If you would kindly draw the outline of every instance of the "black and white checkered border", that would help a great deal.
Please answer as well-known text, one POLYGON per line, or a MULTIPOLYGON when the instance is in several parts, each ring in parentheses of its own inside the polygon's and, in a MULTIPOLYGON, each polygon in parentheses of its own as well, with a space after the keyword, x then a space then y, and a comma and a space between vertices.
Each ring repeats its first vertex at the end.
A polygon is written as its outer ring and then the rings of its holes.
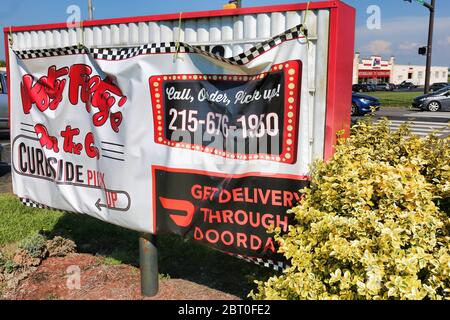
POLYGON ((54 49, 27 50, 21 51, 15 51, 16 55, 23 60, 39 58, 51 57, 69 55, 84 54, 89 52, 87 48, 83 47, 76 46, 67 47, 54 49))
POLYGON ((141 55, 156 54, 166 54, 185 53, 198 53, 223 62, 233 65, 244 65, 277 46, 286 41, 304 37, 305 30, 301 24, 292 28, 273 38, 263 42, 251 48, 245 52, 234 57, 229 58, 225 58, 210 52, 211 46, 192 46, 185 43, 181 43, 171 42, 155 43, 144 45, 139 47, 125 48, 89 48, 77 46, 53 49, 15 51, 16 55, 21 59, 29 59, 89 53, 96 59, 99 60, 118 61, 128 59, 141 55))
POLYGON ((256 264, 260 266, 264 266, 265 267, 274 269, 276 271, 283 271, 291 266, 289 266, 289 265, 284 262, 280 261, 276 262, 272 260, 269 259, 265 260, 261 258, 257 258, 249 257, 243 255, 228 253, 228 254, 232 256, 248 262, 256 264))
POLYGON ((59 211, 64 212, 64 211, 47 206, 31 200, 27 198, 19 198, 23 205, 24 205, 28 207, 39 209, 44 209, 54 211, 59 211))

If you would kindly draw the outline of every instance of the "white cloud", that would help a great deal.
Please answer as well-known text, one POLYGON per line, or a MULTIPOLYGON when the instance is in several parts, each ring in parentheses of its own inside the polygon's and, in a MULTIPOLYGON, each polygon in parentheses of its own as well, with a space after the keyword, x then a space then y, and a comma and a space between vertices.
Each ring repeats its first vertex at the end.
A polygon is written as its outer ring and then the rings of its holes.
POLYGON ((409 51, 416 50, 420 47, 420 44, 416 42, 403 42, 397 47, 401 50, 409 51))
POLYGON ((384 55, 392 53, 391 46, 392 48, 392 43, 384 40, 375 40, 368 43, 368 44, 363 47, 364 51, 374 55, 384 55))
MULTIPOLYGON (((358 36, 367 37, 375 36, 377 34, 385 34, 392 37, 413 36, 417 38, 426 38, 429 24, 428 17, 419 17, 411 16, 409 17, 402 17, 390 19, 383 19, 381 23, 381 29, 369 30, 365 25, 357 27, 358 36)), ((446 36, 450 27, 450 17, 440 17, 435 19, 435 34, 438 35, 443 31, 446 36)))
POLYGON ((447 37, 447 38, 438 42, 439 45, 446 46, 450 45, 450 36, 447 37))
MULTIPOLYGON (((394 55, 398 63, 404 63, 425 64, 424 57, 417 54, 417 48, 427 44, 428 26, 428 17, 424 16, 420 17, 412 16, 388 19, 382 19, 381 24, 381 29, 377 30, 370 30, 364 25, 357 26, 356 41, 356 50, 361 52, 362 56, 368 56, 374 54, 379 54, 385 57, 388 55, 394 55), (386 45, 390 42, 391 46, 386 45)), ((450 25, 450 17, 437 17, 435 23, 434 37, 435 43, 435 48, 433 52, 433 65, 450 66, 450 39, 449 35, 450 25)))

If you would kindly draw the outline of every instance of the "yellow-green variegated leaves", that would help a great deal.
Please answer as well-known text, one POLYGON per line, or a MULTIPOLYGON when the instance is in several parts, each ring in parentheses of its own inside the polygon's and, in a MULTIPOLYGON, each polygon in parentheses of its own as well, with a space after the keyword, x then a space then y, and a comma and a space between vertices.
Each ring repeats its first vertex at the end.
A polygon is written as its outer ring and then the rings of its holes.
POLYGON ((305 197, 302 203, 290 211, 295 217, 295 223, 286 235, 275 234, 281 245, 280 251, 290 260, 291 267, 281 275, 273 277, 265 282, 258 282, 258 289, 249 295, 255 299, 450 299, 450 222, 449 218, 450 182, 450 139, 440 139, 433 134, 424 140, 411 134, 408 126, 402 126, 398 132, 391 131, 387 120, 375 125, 367 121, 361 122, 352 129, 351 137, 346 140, 341 139, 336 149, 336 154, 328 163, 318 162, 312 167, 312 186, 304 190, 305 197))

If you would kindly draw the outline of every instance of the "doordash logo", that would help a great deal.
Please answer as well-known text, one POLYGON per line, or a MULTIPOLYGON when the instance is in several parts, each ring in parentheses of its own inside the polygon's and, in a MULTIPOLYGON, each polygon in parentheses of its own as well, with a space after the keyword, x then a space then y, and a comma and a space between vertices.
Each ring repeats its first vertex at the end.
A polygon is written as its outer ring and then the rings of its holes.
POLYGON ((185 212, 185 216, 181 215, 169 214, 170 217, 177 226, 184 228, 188 227, 191 225, 194 215, 195 211, 195 207, 191 202, 183 200, 167 199, 168 198, 159 197, 160 201, 164 209, 174 211, 185 212))

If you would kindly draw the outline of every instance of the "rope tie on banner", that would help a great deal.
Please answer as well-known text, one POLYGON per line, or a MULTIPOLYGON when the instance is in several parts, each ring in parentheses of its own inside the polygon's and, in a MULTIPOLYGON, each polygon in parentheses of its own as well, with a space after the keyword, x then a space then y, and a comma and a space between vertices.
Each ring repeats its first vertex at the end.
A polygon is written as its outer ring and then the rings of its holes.
POLYGON ((307 7, 306 8, 304 21, 300 28, 300 32, 304 35, 307 41, 308 47, 309 45, 308 30, 307 26, 307 22, 310 11, 310 2, 312 1, 308 1, 307 3, 307 7))
POLYGON ((178 31, 178 35, 176 43, 176 52, 174 56, 174 62, 178 60, 179 59, 183 60, 180 56, 179 58, 179 54, 181 46, 181 36, 182 18, 182 12, 180 12, 179 19, 178 31))
POLYGON ((78 44, 78 49, 80 49, 84 48, 85 36, 83 24, 83 20, 81 20, 79 25, 81 32, 81 40, 78 44))
POLYGON ((13 45, 13 39, 12 28, 10 25, 9 30, 9 37, 8 41, 10 46, 11 49, 13 45))

